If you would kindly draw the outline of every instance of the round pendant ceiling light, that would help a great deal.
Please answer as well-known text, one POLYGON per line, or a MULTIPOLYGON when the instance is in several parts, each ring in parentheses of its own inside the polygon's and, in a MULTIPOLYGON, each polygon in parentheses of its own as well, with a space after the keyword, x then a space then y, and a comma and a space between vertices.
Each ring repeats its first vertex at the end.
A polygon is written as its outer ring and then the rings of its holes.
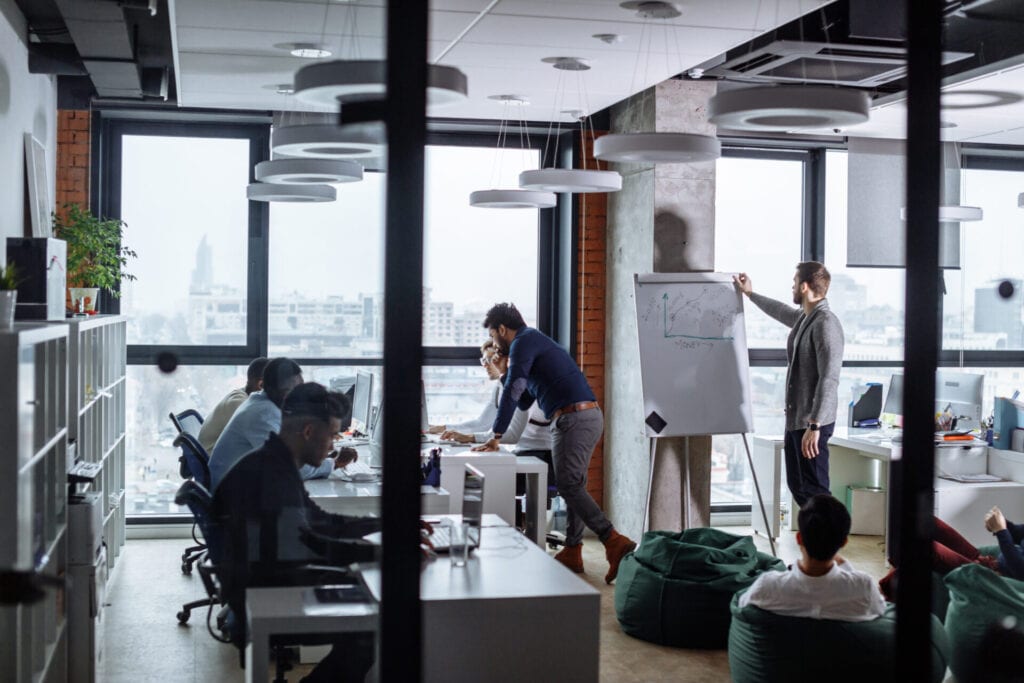
MULTIPOLYGON (((378 99, 384 96, 386 80, 385 62, 381 60, 335 60, 304 66, 296 72, 294 81, 295 93, 300 100, 312 104, 332 106, 341 103, 378 99)), ((429 105, 445 104, 460 101, 466 98, 468 90, 466 75, 456 68, 429 64, 427 76, 427 101, 429 105)))
POLYGON ((307 158, 295 158, 293 159, 274 159, 258 163, 255 168, 255 177, 258 182, 293 185, 357 182, 363 179, 363 167, 356 162, 344 160, 307 158))
POLYGON ((620 174, 614 171, 608 171, 577 169, 545 168, 544 169, 523 171, 518 178, 521 189, 536 190, 548 192, 565 193, 613 192, 621 190, 622 184, 622 178, 620 174))
POLYGON ((644 162, 657 163, 690 163, 715 160, 721 155, 721 144, 717 138, 709 136, 681 133, 663 132, 659 133, 635 133, 606 135, 596 139, 594 146, 594 154, 596 158, 606 161, 640 163, 644 162))
POLYGON ((263 183, 252 183, 247 186, 246 194, 248 199, 253 201, 274 202, 324 202, 335 201, 337 196, 335 188, 328 185, 287 185, 263 183))
POLYGON ((818 86, 763 86, 719 92, 710 99, 708 109, 710 122, 724 128, 774 132, 782 132, 806 128, 844 128, 868 121, 871 99, 864 91, 818 86))
MULTIPOLYGON (((973 206, 951 205, 939 205, 939 222, 971 222, 983 220, 983 208, 973 206)), ((901 220, 907 220, 907 211, 905 207, 901 209, 901 220)))
POLYGON ((384 124, 380 122, 366 122, 341 126, 328 124, 311 124, 283 126, 274 130, 272 137, 272 151, 277 154, 295 157, 310 157, 339 159, 381 156, 385 153, 386 139, 384 124))
POLYGON ((552 192, 518 189, 496 189, 475 191, 470 193, 470 205, 475 207, 488 208, 533 208, 544 209, 556 206, 558 197, 552 192))

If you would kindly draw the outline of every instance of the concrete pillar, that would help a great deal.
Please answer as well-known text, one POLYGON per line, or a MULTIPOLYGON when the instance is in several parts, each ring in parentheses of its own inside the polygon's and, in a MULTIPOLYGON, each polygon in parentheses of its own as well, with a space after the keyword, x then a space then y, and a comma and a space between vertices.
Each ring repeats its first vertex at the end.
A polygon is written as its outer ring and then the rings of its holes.
MULTIPOLYGON (((650 442, 644 435, 633 283, 633 273, 713 271, 714 267, 714 216, 715 162, 694 164, 620 164, 615 167, 624 175, 623 191, 610 195, 608 211, 608 261, 606 354, 606 388, 607 420, 605 454, 606 506, 617 526, 630 536, 639 534, 643 526, 650 464, 650 442)), ((710 522, 710 436, 689 437, 688 457, 685 438, 658 439, 648 529, 674 529, 705 526, 710 522)), ((715 127, 707 122, 706 103, 717 87, 711 82, 668 80, 613 108, 611 119, 612 132, 686 132, 715 135, 715 127)))

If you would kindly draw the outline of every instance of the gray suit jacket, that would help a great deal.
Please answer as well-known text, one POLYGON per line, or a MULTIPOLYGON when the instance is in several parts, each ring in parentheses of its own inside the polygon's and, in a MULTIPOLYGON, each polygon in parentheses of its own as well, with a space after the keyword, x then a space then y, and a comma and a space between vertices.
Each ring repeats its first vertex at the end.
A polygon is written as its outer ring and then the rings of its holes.
POLYGON ((823 298, 809 316, 804 314, 802 307, 796 308, 753 292, 750 296, 751 301, 767 314, 792 329, 787 340, 788 365, 786 383, 786 431, 805 429, 808 423, 829 424, 836 420, 838 398, 837 394, 844 347, 844 335, 840 322, 823 298))

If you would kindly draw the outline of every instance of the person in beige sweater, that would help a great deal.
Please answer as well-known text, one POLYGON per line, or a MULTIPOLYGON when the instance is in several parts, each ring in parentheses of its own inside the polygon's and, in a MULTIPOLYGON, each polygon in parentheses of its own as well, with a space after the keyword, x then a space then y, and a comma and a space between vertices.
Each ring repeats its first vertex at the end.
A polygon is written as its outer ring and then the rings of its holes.
POLYGON ((198 435, 198 440, 208 454, 212 452, 214 446, 230 419, 250 394, 262 388, 262 374, 269 360, 264 357, 260 357, 253 360, 248 367, 246 385, 242 388, 234 389, 221 400, 205 419, 198 435))

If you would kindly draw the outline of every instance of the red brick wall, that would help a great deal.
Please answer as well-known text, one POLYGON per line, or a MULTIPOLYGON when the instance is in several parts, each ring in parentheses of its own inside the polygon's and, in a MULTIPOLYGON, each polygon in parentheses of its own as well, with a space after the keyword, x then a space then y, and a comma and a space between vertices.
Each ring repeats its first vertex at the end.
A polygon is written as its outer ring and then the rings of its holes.
POLYGON ((90 123, 91 119, 89 110, 59 110, 57 123, 56 202, 56 209, 59 214, 64 204, 76 203, 84 207, 89 207, 89 182, 91 142, 90 123))
MULTIPOLYGON (((601 193, 577 194, 578 212, 579 246, 577 256, 577 346, 575 350, 578 363, 602 406, 605 406, 605 305, 607 194, 601 193)), ((588 473, 588 492, 603 507, 604 482, 603 437, 594 452, 588 473)), ((608 170, 608 164, 592 158, 592 141, 605 133, 587 131, 583 136, 583 151, 588 169, 598 168, 608 170)))

